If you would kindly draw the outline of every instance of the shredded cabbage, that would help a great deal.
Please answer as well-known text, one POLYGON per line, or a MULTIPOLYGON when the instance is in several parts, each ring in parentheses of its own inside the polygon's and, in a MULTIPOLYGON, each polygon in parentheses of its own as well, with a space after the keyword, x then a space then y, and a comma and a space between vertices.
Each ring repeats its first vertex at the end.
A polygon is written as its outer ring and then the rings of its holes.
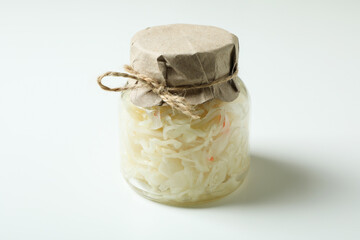
POLYGON ((194 120, 175 110, 166 105, 147 108, 143 108, 133 105, 128 99, 128 94, 123 94, 122 99, 121 113, 122 171, 124 176, 131 186, 146 197, 159 202, 178 204, 201 202, 221 197, 234 191, 241 183, 245 176, 249 166, 248 147, 248 114, 249 108, 247 92, 242 82, 239 78, 237 84, 240 89, 240 94, 234 102, 224 102, 215 99, 196 106, 196 113, 201 115, 200 119, 194 120))

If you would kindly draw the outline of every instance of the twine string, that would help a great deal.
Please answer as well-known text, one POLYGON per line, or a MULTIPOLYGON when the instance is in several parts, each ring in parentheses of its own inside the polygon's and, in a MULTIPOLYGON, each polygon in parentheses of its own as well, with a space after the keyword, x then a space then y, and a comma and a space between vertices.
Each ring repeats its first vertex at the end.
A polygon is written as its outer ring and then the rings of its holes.
POLYGON ((134 70, 131 66, 125 65, 124 68, 127 73, 118 72, 114 72, 110 71, 103 74, 98 77, 97 81, 100 87, 104 90, 108 91, 119 92, 131 90, 141 88, 147 86, 166 103, 171 107, 180 111, 186 115, 194 119, 200 118, 198 115, 194 114, 194 106, 189 104, 184 97, 173 93, 172 92, 184 91, 189 90, 200 89, 210 87, 222 83, 226 82, 232 79, 237 75, 238 71, 236 70, 233 74, 219 78, 215 80, 210 83, 195 85, 182 86, 178 87, 168 87, 163 83, 155 79, 153 79, 134 70), (106 86, 102 83, 102 79, 109 76, 120 77, 137 80, 139 83, 133 86, 128 86, 113 88, 106 86))

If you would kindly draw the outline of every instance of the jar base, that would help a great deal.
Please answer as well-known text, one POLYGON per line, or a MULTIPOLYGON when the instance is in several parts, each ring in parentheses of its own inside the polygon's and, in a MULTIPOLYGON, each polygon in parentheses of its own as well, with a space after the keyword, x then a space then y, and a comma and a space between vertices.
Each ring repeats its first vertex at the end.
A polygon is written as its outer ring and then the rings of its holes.
POLYGON ((192 201, 178 201, 160 198, 161 197, 157 198, 150 196, 154 194, 149 194, 149 193, 137 187, 132 184, 127 180, 126 180, 131 188, 138 194, 143 197, 154 202, 155 202, 167 205, 179 207, 190 207, 202 205, 219 200, 229 195, 235 191, 241 186, 245 179, 248 173, 248 168, 247 170, 243 172, 241 176, 238 176, 237 181, 237 185, 233 188, 232 189, 221 194, 208 193, 209 197, 203 196, 200 200, 192 201))

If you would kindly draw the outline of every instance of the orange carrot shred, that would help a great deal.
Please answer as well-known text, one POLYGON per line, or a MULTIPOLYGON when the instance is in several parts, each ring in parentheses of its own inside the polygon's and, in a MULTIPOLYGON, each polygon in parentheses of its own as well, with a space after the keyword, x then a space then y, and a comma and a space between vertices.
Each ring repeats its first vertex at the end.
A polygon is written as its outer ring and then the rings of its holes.
POLYGON ((214 157, 213 156, 208 160, 213 161, 214 161, 214 157))

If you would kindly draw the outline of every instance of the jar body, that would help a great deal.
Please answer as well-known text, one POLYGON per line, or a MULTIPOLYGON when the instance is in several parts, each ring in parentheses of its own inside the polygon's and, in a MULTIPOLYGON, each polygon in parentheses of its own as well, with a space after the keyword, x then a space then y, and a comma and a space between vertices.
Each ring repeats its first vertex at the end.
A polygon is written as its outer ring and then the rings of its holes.
POLYGON ((237 189, 243 181, 249 168, 248 137, 249 101, 247 91, 242 81, 238 77, 236 83, 240 90, 239 96, 233 102, 225 102, 215 99, 196 106, 196 112, 202 118, 194 120, 166 105, 147 108, 138 107, 131 103, 126 93, 122 95, 120 108, 121 162, 122 174, 132 188, 141 195, 151 200, 172 205, 190 205, 210 201, 227 195, 237 189))

